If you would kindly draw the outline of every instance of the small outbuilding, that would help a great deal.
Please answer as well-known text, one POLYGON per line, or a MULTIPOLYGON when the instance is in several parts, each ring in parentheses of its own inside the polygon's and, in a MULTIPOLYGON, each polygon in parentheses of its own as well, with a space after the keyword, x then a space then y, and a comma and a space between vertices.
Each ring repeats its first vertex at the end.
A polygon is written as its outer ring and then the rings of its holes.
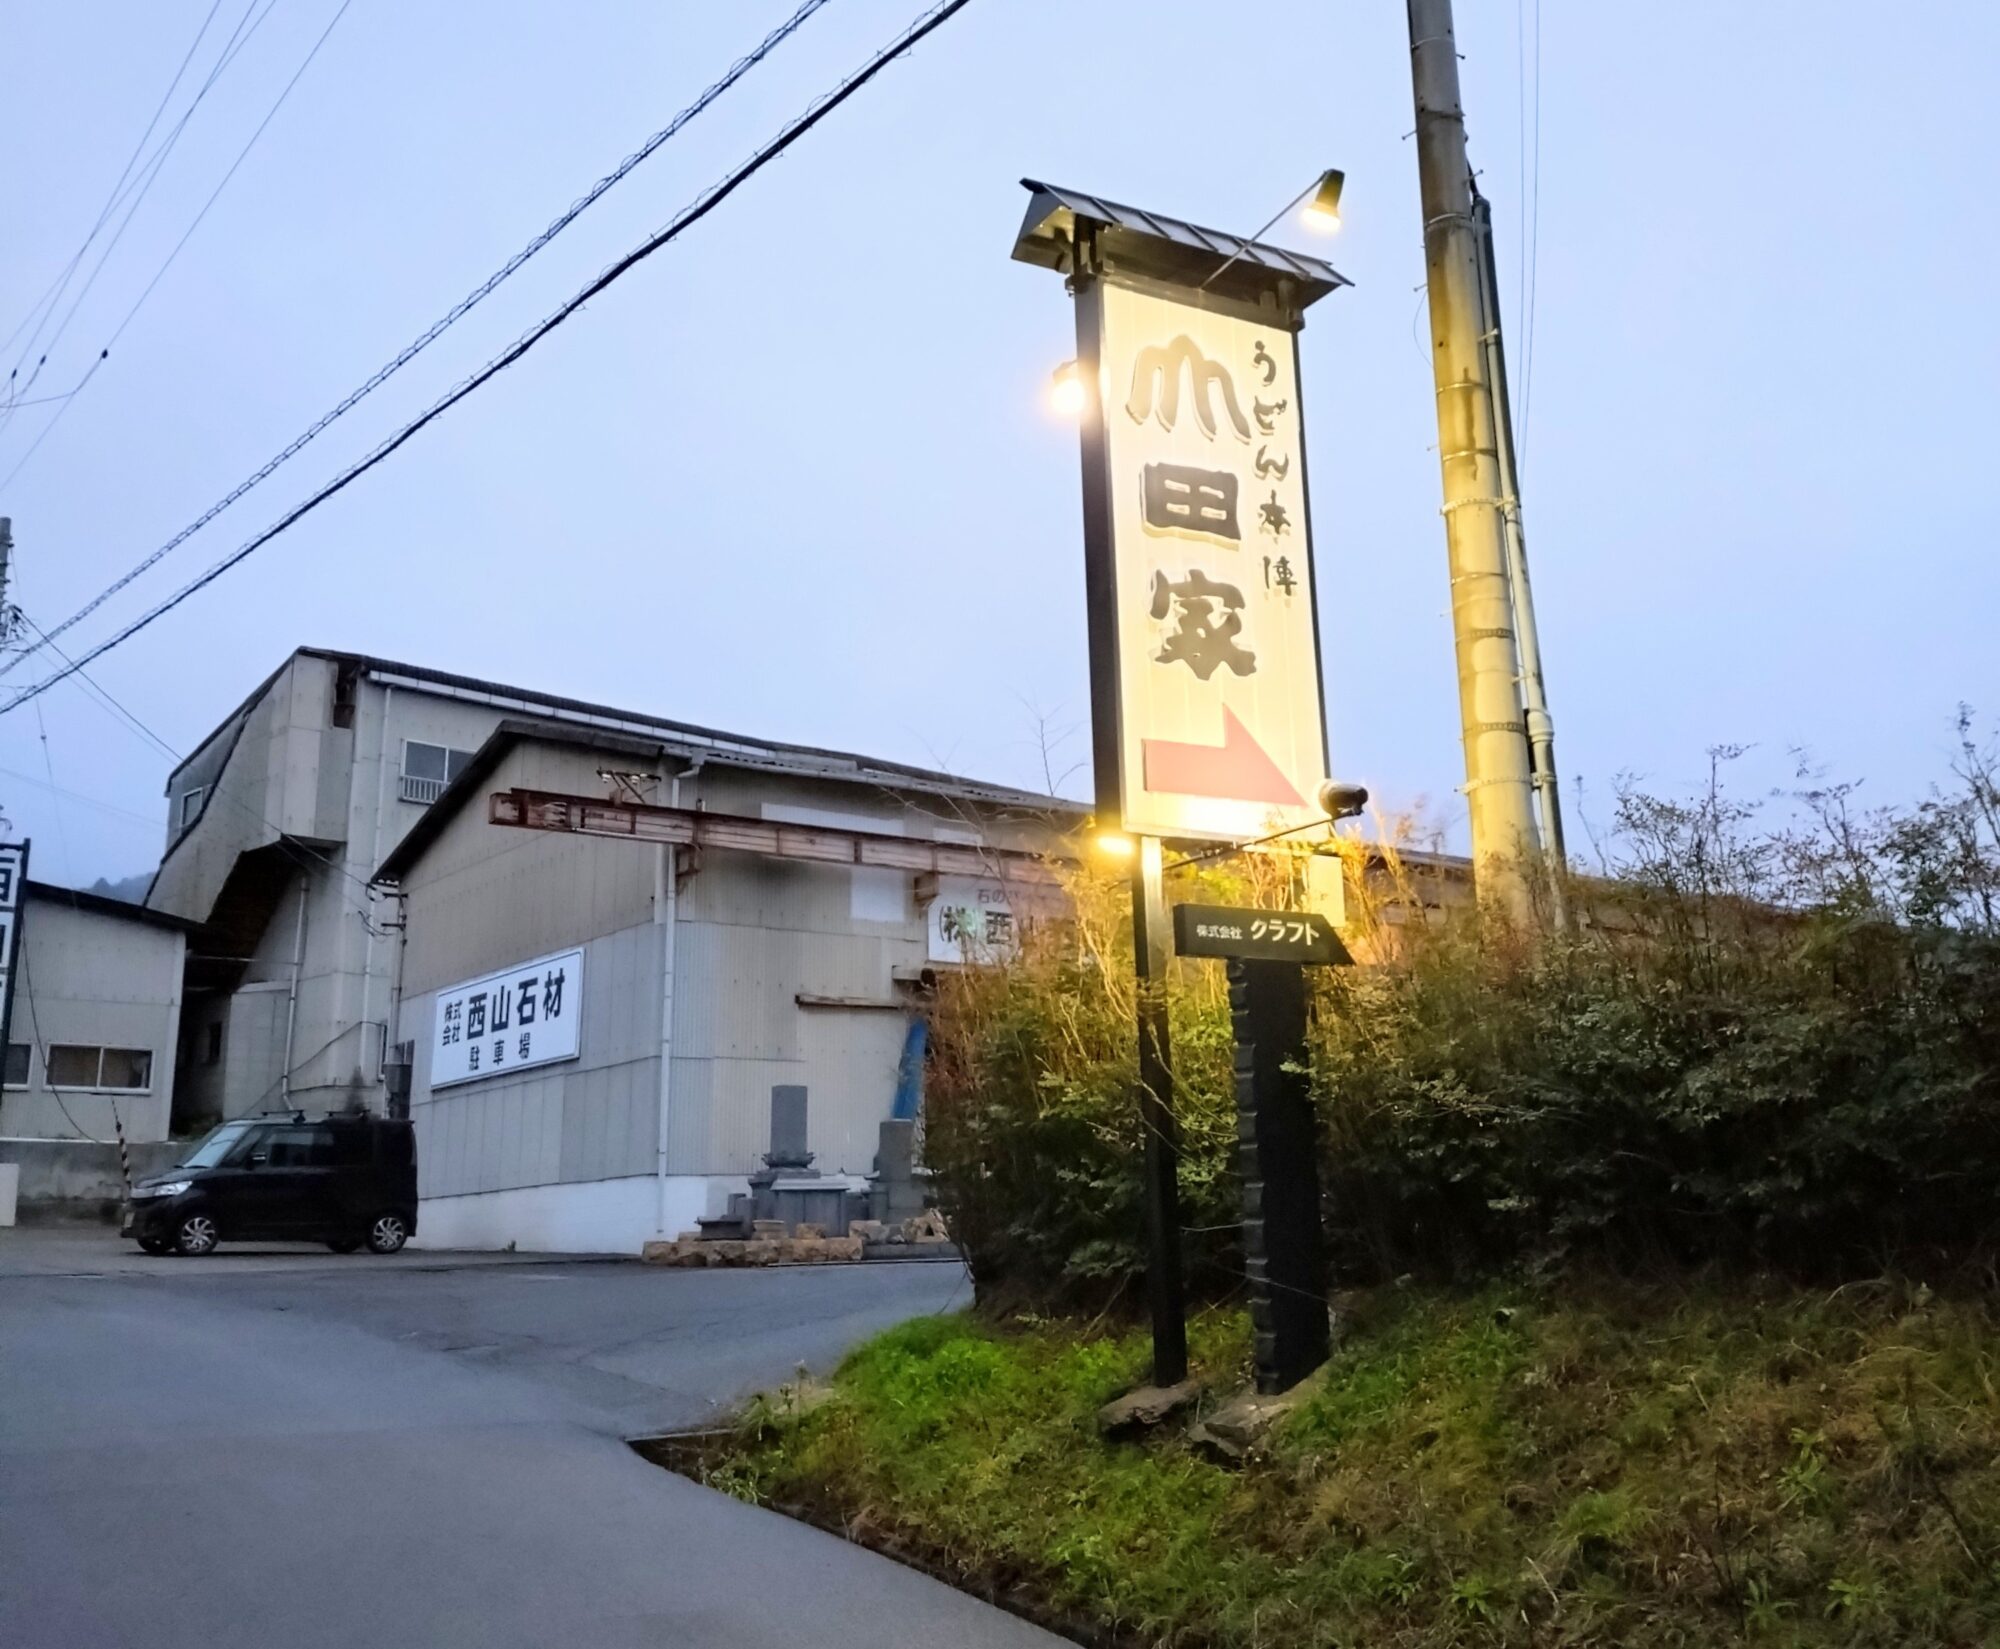
POLYGON ((169 1132, 189 922, 116 899, 30 880, 25 884, 0 1109, 0 1135, 9 1140, 33 1139, 113 1141, 120 1132, 131 1144, 165 1140, 169 1132))

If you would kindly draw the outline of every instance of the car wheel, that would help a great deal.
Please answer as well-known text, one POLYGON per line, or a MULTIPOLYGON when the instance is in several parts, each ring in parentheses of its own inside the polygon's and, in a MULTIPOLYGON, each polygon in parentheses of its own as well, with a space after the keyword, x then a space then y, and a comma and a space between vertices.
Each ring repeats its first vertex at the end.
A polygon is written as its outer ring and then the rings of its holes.
POLYGON ((146 1254, 157 1256, 164 1255, 169 1251, 170 1245, 167 1241, 157 1238, 139 1238, 137 1243, 146 1254))
POLYGON ((350 1254, 356 1251, 361 1245, 360 1239, 348 1237, 328 1241, 326 1245, 330 1250, 338 1254, 350 1254))
POLYGON ((212 1252, 217 1245, 219 1234, 214 1219, 205 1213, 192 1213, 183 1218, 176 1229, 172 1245, 178 1253, 188 1256, 203 1256, 212 1252))
POLYGON ((396 1213, 384 1213, 378 1215, 370 1224, 366 1238, 367 1247, 375 1254, 384 1255, 396 1253, 405 1245, 408 1237, 407 1223, 401 1215, 396 1213))

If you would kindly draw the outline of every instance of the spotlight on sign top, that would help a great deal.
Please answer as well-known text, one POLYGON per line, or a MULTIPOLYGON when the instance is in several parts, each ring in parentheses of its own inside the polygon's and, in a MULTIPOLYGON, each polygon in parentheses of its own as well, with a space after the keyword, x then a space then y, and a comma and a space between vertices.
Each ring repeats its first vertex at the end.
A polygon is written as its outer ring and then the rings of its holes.
POLYGON ((1334 233, 1341 225, 1340 204, 1344 183, 1344 173, 1337 169, 1328 169, 1322 175, 1302 213, 1303 219, 1307 226, 1321 233, 1334 233))
POLYGON ((1327 780, 1319 786, 1317 793, 1319 804, 1329 818, 1335 820, 1357 816, 1363 811, 1369 799, 1369 792, 1366 787, 1327 780))
POLYGON ((1050 395, 1052 408, 1059 414, 1068 417, 1079 416, 1085 407, 1085 391, 1076 361, 1072 359, 1059 366, 1053 374, 1050 395))

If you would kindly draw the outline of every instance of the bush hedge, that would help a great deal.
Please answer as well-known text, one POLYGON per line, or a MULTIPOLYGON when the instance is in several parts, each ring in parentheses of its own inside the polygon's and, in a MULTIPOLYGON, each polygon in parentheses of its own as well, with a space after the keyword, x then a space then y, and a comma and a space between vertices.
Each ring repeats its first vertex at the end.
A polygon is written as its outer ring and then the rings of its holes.
MULTIPOLYGON (((1365 965, 1317 972, 1310 1072, 1324 1140, 1327 1227, 1340 1271, 1352 1281, 1410 1272, 1467 1276, 1526 1263, 1737 1263, 1832 1271, 1956 1263, 1989 1251, 2000 1222, 2000 806, 1992 757, 1966 734, 1950 784, 1914 809, 1859 809, 1853 787, 1805 784, 1776 823, 1723 785, 1733 751, 1716 751, 1709 787, 1690 799, 1622 789, 1597 872, 1568 881, 1575 929, 1533 945, 1489 928, 1470 910, 1426 921, 1390 847, 1353 860, 1350 942, 1365 965)), ((981 1287, 1051 1298, 1115 1293, 1142 1265, 1128 906, 1121 882, 1079 876, 1072 919, 1034 929, 1011 965, 964 971, 944 983, 934 1011, 924 1151, 981 1287)), ((1191 1278, 1220 1286, 1235 1274, 1230 1029, 1220 964, 1179 963, 1170 990, 1191 1278)), ((1265 859, 1174 895, 1261 904, 1285 902, 1283 865, 1265 859)))

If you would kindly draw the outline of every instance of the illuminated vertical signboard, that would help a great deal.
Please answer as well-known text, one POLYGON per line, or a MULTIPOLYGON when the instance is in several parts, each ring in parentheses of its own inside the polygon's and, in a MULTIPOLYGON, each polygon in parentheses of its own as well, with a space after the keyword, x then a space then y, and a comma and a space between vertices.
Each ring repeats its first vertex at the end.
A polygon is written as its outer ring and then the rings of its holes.
POLYGON ((1295 334, 1281 326, 1211 311, 1107 281, 1097 287, 1097 394, 1111 526, 1119 716, 1118 750, 1123 827, 1144 834, 1241 840, 1320 821, 1315 792, 1326 775, 1326 751, 1295 334))
POLYGON ((1297 341, 1305 307, 1345 281, 1319 261, 1069 191, 1032 183, 1033 201, 1014 256, 1062 270, 1076 302, 1077 372, 1083 387, 1084 506, 1099 820, 1137 835, 1239 842, 1325 822, 1316 794, 1328 771, 1297 341))

